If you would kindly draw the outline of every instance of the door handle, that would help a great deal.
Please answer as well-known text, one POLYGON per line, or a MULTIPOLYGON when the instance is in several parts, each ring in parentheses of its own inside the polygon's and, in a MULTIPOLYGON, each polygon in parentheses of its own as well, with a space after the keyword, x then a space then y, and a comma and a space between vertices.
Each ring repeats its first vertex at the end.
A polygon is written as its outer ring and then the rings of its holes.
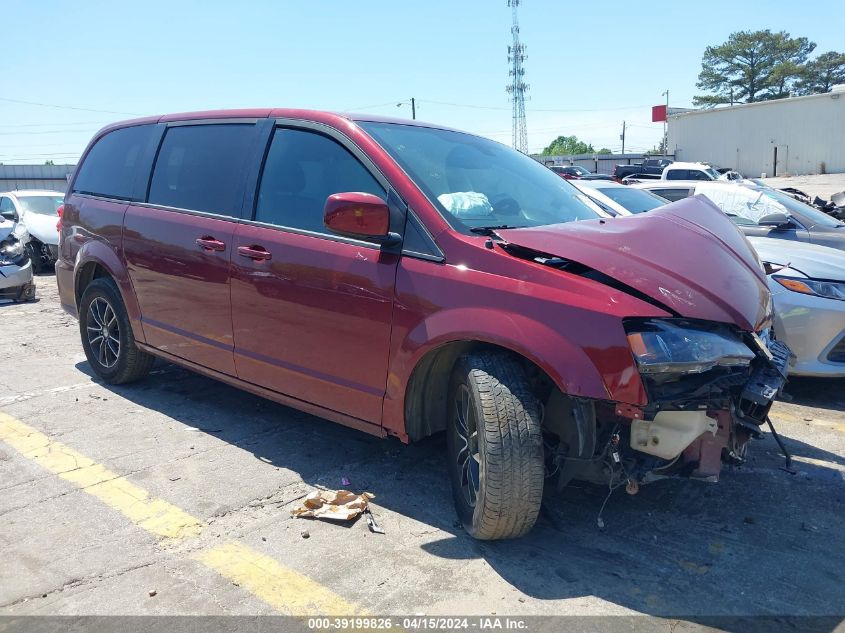
POLYGON ((237 248, 239 255, 255 260, 261 261, 266 260, 270 260, 272 256, 264 247, 257 245, 253 245, 249 246, 240 246, 237 248))
POLYGON ((219 251, 221 252, 225 250, 225 243, 211 236, 205 236, 196 239, 197 245, 204 250, 213 251, 219 251))

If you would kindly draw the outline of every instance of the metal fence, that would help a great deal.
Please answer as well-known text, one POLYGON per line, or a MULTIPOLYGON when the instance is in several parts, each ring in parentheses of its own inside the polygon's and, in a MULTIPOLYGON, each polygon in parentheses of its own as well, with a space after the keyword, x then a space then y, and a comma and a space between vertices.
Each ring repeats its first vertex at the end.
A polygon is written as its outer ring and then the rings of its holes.
POLYGON ((0 192, 29 189, 43 190, 66 191, 68 184, 68 180, 77 165, 0 165, 0 192))
MULTIPOLYGON (((588 154, 561 156, 531 155, 532 158, 545 165, 563 165, 580 166, 592 172, 602 174, 612 174, 616 165, 621 164, 629 165, 641 162, 646 159, 654 156, 643 154, 628 153, 624 154, 588 154)), ((674 155, 667 155, 665 158, 674 159, 674 155)))

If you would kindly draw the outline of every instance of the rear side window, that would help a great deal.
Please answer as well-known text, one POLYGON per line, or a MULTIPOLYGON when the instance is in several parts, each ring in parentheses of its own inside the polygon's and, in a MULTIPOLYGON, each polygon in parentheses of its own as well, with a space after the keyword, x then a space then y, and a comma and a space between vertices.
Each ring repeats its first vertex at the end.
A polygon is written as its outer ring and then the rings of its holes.
POLYGON ((686 188, 680 189, 651 189, 651 192, 661 197, 673 202, 689 197, 690 190, 686 188))
POLYGON ((666 180, 685 180, 689 179, 689 170, 683 169, 677 169, 673 170, 669 170, 666 176, 666 180))
POLYGON ((265 164, 260 186, 255 219, 260 222, 317 232, 326 232, 323 220, 323 213, 326 200, 332 194, 347 192, 366 192, 385 199, 385 191, 378 182, 350 152, 334 140, 320 134, 306 131, 280 128, 276 130, 265 164))
POLYGON ((236 217, 240 216, 244 191, 244 173, 250 158, 251 145, 255 137, 255 126, 251 124, 209 124, 171 127, 165 134, 153 172, 148 199, 151 204, 212 213, 236 217))
POLYGON ((139 169, 144 169, 142 162, 155 125, 143 125, 118 129, 107 134, 97 141, 88 154, 80 167, 73 186, 75 192, 125 200, 141 200, 144 193, 137 190, 143 179, 139 173, 139 169))

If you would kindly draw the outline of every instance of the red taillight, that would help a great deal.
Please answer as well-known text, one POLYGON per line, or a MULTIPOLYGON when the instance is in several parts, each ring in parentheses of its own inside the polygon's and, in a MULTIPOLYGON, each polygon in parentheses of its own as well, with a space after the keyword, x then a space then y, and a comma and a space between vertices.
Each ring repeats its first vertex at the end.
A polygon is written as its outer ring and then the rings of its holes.
POLYGON ((63 212, 64 210, 64 206, 62 203, 57 209, 58 220, 56 226, 57 232, 61 232, 63 212))

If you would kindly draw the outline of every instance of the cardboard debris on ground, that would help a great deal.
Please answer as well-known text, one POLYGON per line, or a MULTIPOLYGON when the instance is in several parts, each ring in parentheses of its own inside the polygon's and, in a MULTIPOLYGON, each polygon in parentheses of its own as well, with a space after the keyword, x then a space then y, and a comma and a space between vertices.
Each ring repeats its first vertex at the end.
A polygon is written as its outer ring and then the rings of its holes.
POLYGON ((315 491, 309 494, 305 499, 302 507, 292 510, 292 517, 310 517, 326 519, 348 521, 356 518, 368 508, 369 500, 375 498, 374 494, 367 492, 358 495, 347 490, 327 491, 315 491))

